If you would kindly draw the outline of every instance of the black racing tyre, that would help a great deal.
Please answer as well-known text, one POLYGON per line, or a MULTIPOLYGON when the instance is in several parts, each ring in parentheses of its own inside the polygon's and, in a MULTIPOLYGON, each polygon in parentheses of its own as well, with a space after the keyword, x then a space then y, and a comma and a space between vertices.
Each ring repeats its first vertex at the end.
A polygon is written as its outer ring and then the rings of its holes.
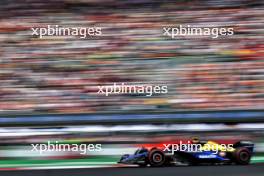
POLYGON ((251 153, 248 149, 244 147, 239 147, 241 148, 237 148, 234 152, 234 160, 236 164, 243 165, 248 165, 250 162, 251 157, 251 153))
POLYGON ((165 157, 164 153, 161 150, 157 149, 152 149, 149 153, 148 158, 149 164, 153 167, 159 167, 164 165, 166 160, 165 157))

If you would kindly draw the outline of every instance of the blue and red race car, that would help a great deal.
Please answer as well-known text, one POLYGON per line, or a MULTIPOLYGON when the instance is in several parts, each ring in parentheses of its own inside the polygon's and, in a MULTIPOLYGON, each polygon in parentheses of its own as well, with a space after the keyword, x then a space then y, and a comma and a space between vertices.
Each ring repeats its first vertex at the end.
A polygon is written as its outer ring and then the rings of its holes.
POLYGON ((149 165, 153 167, 157 167, 173 165, 191 165, 214 164, 231 164, 246 165, 250 163, 250 160, 253 153, 254 145, 251 141, 240 141, 233 144, 227 149, 223 149, 222 145, 212 141, 199 141, 200 150, 196 151, 185 151, 173 150, 173 145, 167 146, 166 149, 168 150, 162 149, 156 148, 156 147, 149 149, 143 147, 136 150, 135 154, 129 155, 127 154, 123 155, 118 163, 127 164, 135 164, 143 167, 149 165), (217 146, 218 148, 217 152, 212 148, 216 148, 217 146))

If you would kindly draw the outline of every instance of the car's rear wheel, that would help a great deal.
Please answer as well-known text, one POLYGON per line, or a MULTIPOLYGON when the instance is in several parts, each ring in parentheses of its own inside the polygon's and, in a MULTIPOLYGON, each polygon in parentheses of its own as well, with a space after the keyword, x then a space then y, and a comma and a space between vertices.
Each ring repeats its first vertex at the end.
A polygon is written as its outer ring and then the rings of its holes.
POLYGON ((149 152, 148 161, 149 159, 149 164, 154 167, 159 167, 164 165, 165 163, 165 156, 164 154, 161 150, 157 149, 153 149, 149 152))
POLYGON ((251 155, 250 151, 246 148, 242 147, 241 148, 237 148, 234 153, 234 159, 236 164, 245 165, 249 164, 250 163, 251 155))

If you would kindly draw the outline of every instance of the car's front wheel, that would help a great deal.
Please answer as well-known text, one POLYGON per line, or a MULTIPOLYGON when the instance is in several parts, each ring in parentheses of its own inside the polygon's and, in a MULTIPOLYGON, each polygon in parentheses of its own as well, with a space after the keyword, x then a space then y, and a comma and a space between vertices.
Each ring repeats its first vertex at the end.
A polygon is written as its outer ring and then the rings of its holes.
POLYGON ((148 157, 149 163, 151 166, 155 167, 159 167, 164 165, 165 163, 165 156, 164 154, 161 150, 157 149, 152 149, 149 153, 148 157))

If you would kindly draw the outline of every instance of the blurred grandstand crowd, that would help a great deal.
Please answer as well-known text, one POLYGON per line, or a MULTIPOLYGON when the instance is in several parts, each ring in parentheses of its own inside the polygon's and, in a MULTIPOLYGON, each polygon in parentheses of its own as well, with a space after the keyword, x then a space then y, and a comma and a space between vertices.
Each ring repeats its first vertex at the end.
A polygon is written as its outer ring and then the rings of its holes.
POLYGON ((0 113, 6 114, 15 113, 88 113, 146 111, 159 112, 165 112, 181 110, 214 110, 237 109, 264 109, 264 14, 264 3, 260 1, 240 0, 224 0, 220 1, 208 0, 204 1, 168 0, 161 1, 149 0, 126 1, 106 0, 97 1, 93 0, 64 0, 44 1, 40 0, 18 1, 10 1, 2 0, 0 6, 0 113), (208 37, 183 37, 175 39, 169 39, 162 35, 162 26, 175 26, 180 25, 195 25, 223 27, 234 27, 234 35, 215 39, 208 37), (111 84, 114 83, 168 85, 168 94, 154 95, 150 97, 139 95, 118 95, 106 96, 97 94, 97 86, 111 84), (67 37, 50 36, 41 39, 31 35, 31 27, 44 27, 48 25, 83 27, 102 27, 103 36, 81 39, 77 36, 67 37))

